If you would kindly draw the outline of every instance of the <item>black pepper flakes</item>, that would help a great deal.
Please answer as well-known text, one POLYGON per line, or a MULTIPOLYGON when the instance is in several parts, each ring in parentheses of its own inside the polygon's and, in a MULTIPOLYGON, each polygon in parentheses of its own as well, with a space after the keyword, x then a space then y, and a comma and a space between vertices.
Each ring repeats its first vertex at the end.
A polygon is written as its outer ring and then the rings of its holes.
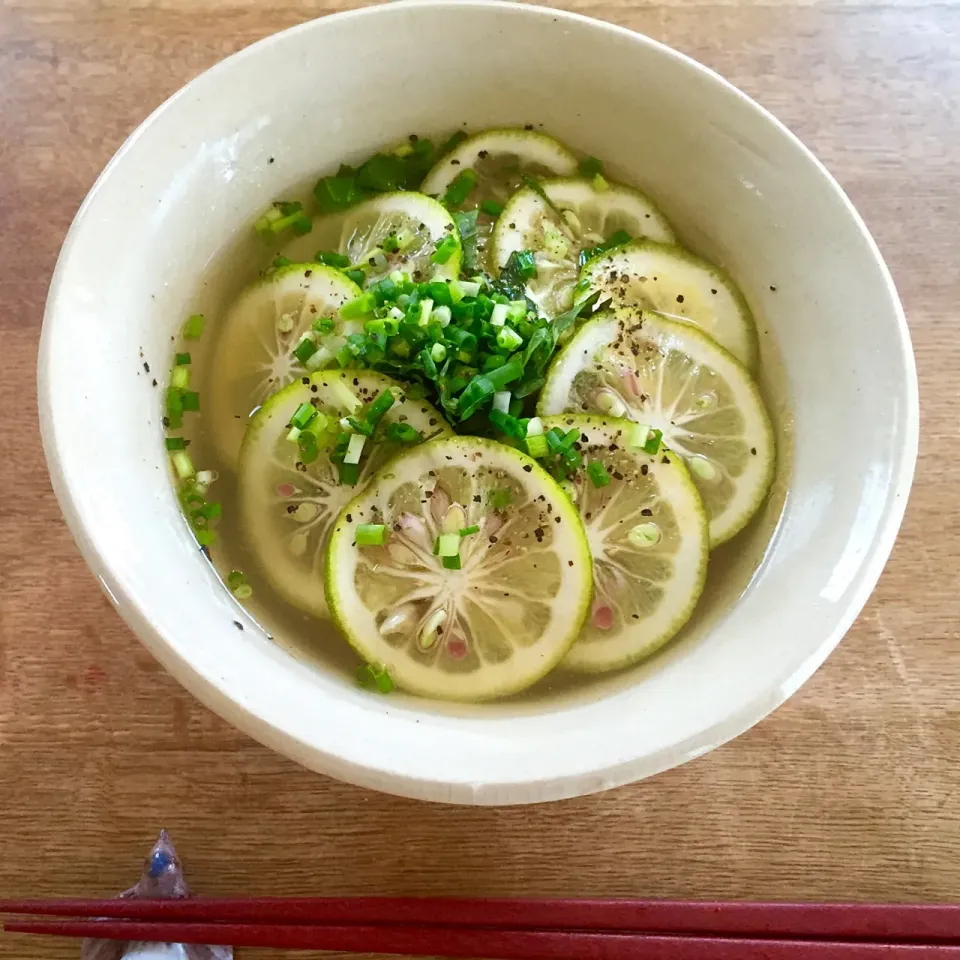
POLYGON ((523 466, 523 470, 528 473, 532 472, 532 466, 528 464, 523 466))
POLYGON ((233 624, 238 630, 243 631, 244 629, 243 624, 239 621, 235 620, 234 619, 233 624))
POLYGON ((649 473, 649 468, 647 464, 643 464, 640 468, 641 475, 645 476, 649 473))
POLYGON ((648 508, 643 508, 640 515, 648 517, 653 515, 652 509, 648 508))
POLYGON ((149 364, 145 361, 143 364, 143 368, 145 372, 149 374, 150 373, 150 369, 149 364))

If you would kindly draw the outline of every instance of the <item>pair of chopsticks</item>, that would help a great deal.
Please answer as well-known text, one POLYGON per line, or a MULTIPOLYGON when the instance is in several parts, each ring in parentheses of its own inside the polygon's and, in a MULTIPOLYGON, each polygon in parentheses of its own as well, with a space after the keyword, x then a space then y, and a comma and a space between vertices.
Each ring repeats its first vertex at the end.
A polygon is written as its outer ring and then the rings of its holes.
POLYGON ((613 900, 368 898, 199 898, 187 900, 126 900, 0 901, 0 913, 60 918, 4 921, 5 932, 121 940, 204 944, 500 960, 882 960, 960 959, 960 905, 790 904, 613 900))

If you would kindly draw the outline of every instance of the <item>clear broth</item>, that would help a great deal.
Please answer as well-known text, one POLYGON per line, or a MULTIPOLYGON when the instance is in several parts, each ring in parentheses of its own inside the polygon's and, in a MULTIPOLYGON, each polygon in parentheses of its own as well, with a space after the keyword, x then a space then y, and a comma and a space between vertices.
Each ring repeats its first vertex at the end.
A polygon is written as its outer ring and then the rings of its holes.
MULTIPOLYGON (((527 690, 493 704, 468 705, 428 700, 396 691, 390 696, 423 708, 459 715, 496 712, 513 714, 554 709, 599 698, 632 685, 686 645, 698 642, 728 613, 754 577, 775 534, 787 493, 792 464, 793 430, 783 365, 766 318, 752 306, 761 352, 756 377, 773 424, 777 447, 776 473, 770 493, 757 514, 740 534, 711 553, 706 586, 692 617, 675 639, 647 660, 618 672, 594 676, 573 673, 559 668, 527 690)), ((183 433, 191 442, 191 456, 198 469, 213 469, 219 474, 211 495, 223 505, 216 541, 209 551, 212 564, 224 581, 230 570, 241 569, 255 592, 243 607, 278 645, 301 661, 353 685, 360 659, 332 624, 304 613, 281 598, 262 574, 255 551, 247 541, 239 519, 236 473, 221 457, 212 438, 217 426, 207 421, 202 408, 199 416, 187 419, 183 433)), ((316 217, 311 234, 270 248, 252 233, 237 238, 207 264, 192 304, 208 318, 207 332, 199 343, 191 345, 196 376, 194 387, 202 396, 213 375, 210 368, 221 318, 242 289, 259 278, 279 251, 296 262, 313 260, 314 251, 338 249, 341 216, 316 217)), ((680 244, 697 254, 702 246, 697 237, 678 232, 680 244)), ((289 190, 290 197, 308 196, 313 183, 301 183, 289 190)), ((630 177, 616 177, 622 182, 631 183, 630 177)))

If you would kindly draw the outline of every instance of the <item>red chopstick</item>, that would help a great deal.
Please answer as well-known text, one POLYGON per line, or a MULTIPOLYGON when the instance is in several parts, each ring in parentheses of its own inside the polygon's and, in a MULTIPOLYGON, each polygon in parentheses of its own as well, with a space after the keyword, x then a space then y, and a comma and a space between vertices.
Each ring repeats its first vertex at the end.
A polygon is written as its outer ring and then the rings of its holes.
POLYGON ((443 898, 336 897, 330 898, 195 898, 186 900, 136 899, 82 900, 0 900, 0 913, 157 921, 301 924, 412 924, 425 926, 472 927, 504 929, 695 934, 796 939, 960 943, 960 904, 879 904, 771 903, 649 900, 493 899, 443 898))
POLYGON ((418 957, 439 955, 454 958, 486 958, 490 960, 694 960, 935 960, 960 959, 960 945, 846 942, 820 940, 598 933, 577 931, 519 930, 440 926, 394 925, 318 926, 221 923, 167 923, 114 920, 69 920, 65 921, 18 921, 5 924, 8 932, 160 942, 203 943, 249 947, 332 950, 362 953, 384 953, 418 957))

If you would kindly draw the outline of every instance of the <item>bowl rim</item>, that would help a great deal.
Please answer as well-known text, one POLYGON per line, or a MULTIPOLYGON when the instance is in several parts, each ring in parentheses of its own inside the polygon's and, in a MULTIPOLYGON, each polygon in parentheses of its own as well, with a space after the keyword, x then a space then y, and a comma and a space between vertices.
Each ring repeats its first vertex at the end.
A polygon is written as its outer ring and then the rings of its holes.
POLYGON ((919 432, 919 393, 915 360, 906 317, 889 270, 871 233, 840 185, 806 145, 769 111, 713 70, 670 46, 622 26, 567 11, 507 0, 404 0, 405 8, 490 8, 565 21, 620 36, 674 59, 720 86, 778 130, 816 169, 863 238, 878 271, 899 335, 906 403, 903 435, 884 513, 860 567, 859 581, 832 629, 821 642, 774 690, 758 695, 733 712, 684 739, 658 751, 573 775, 564 773, 542 780, 484 784, 467 787, 467 792, 451 796, 449 782, 439 779, 430 781, 336 755, 298 737, 254 713, 174 651, 138 600, 124 589, 115 564, 96 545, 83 524, 74 494, 67 483, 54 426, 54 403, 47 376, 55 340, 53 333, 66 270, 86 219, 111 172, 153 124, 190 93, 198 82, 298 33, 316 29, 321 22, 375 18, 396 7, 390 3, 345 11, 306 21, 260 39, 202 71, 157 107, 125 140, 98 177, 74 217, 59 254, 46 301, 38 357, 37 384, 41 438, 55 494, 67 524, 85 560, 118 612, 160 663, 201 702, 259 742, 309 768, 353 784, 416 799, 498 805, 535 802, 581 796, 640 780, 681 764, 739 736, 788 700, 830 655, 860 613, 875 586, 892 549, 903 518, 916 464, 919 432))

